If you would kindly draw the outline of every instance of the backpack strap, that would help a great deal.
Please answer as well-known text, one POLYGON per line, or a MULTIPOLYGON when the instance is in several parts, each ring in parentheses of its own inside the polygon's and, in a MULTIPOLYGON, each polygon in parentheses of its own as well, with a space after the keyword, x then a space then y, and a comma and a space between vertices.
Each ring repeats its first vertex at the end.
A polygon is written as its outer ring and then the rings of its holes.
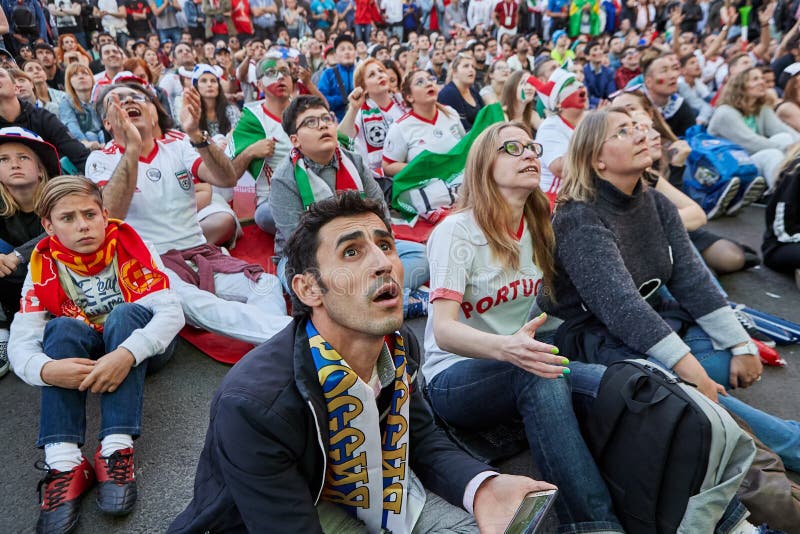
POLYGON ((348 96, 346 92, 346 88, 340 73, 337 64, 333 69, 339 91, 342 98, 346 105, 348 101, 348 96))

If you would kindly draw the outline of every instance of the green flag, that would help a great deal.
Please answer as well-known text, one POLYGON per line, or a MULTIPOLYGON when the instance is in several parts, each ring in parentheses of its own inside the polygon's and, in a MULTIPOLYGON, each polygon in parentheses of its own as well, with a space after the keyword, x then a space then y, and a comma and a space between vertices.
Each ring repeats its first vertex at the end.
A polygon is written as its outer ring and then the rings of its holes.
POLYGON ((477 116, 469 133, 463 138, 448 152, 444 154, 440 154, 424 151, 416 157, 393 178, 392 193, 392 207, 400 212, 407 220, 411 220, 418 214, 407 199, 408 191, 422 188, 433 181, 439 179, 449 184, 463 175, 468 153, 476 137, 490 125, 506 120, 500 103, 494 103, 481 109, 477 116))

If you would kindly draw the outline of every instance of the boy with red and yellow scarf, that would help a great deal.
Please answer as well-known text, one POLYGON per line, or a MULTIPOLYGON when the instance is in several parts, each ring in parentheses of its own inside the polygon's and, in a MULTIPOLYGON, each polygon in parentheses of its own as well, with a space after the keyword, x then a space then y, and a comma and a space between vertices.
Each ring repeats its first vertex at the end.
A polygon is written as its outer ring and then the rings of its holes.
POLYGON ((145 372, 162 366, 172 354, 175 336, 185 323, 179 300, 169 289, 169 282, 148 248, 130 225, 109 219, 97 186, 83 177, 62 176, 48 182, 34 208, 48 236, 35 247, 23 289, 21 307, 11 326, 9 356, 16 374, 25 382, 42 388, 40 430, 37 446, 45 448, 45 460, 40 468, 47 473, 40 484, 41 511, 36 531, 67 532, 77 524, 80 498, 98 481, 97 503, 101 511, 113 515, 124 515, 131 512, 136 500, 132 442, 141 432, 142 392, 145 372), (88 390, 101 394, 101 429, 93 466, 79 449, 85 440, 85 398, 88 390))

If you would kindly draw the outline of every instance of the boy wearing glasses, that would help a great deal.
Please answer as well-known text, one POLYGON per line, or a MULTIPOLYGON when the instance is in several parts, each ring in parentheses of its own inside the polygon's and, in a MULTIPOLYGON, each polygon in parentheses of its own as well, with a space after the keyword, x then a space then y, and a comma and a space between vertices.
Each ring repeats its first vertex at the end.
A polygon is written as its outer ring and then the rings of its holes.
POLYGON ((105 150, 93 152, 87 164, 87 176, 102 187, 105 206, 112 217, 126 220, 145 239, 153 243, 164 262, 171 285, 181 298, 187 323, 226 336, 257 344, 264 342, 289 323, 279 281, 259 266, 247 264, 224 253, 220 248, 206 242, 196 215, 195 183, 199 181, 222 187, 232 187, 238 178, 230 161, 199 127, 200 98, 195 88, 186 89, 181 114, 181 126, 186 135, 171 130, 166 138, 161 136, 171 128, 171 120, 155 103, 147 90, 137 84, 113 84, 100 95, 97 106, 105 126, 113 135, 113 141, 105 150))
MULTIPOLYGON (((272 178, 269 200, 270 209, 276 225, 275 244, 275 253, 280 259, 277 272, 288 292, 289 288, 284 274, 286 262, 284 248, 289 235, 295 230, 302 214, 314 203, 333 196, 336 192, 357 190, 365 197, 383 203, 383 192, 373 177, 373 173, 364 163, 360 156, 339 147, 337 140, 337 120, 324 99, 312 96, 300 96, 293 100, 283 113, 282 124, 293 146, 288 156, 275 171, 272 178)), ((397 249, 405 267, 404 288, 404 308, 407 318, 427 314, 427 293, 417 289, 429 278, 424 246, 413 242, 397 241, 397 249)))

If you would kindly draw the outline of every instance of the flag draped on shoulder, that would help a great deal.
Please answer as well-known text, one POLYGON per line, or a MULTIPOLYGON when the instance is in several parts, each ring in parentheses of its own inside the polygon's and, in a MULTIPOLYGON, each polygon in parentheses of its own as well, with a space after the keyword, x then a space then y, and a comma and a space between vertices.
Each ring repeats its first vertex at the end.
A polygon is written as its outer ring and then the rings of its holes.
POLYGON ((419 191, 436 181, 440 181, 450 188, 461 183, 468 153, 476 137, 489 126, 495 123, 504 121, 505 117, 500 103, 494 103, 481 109, 477 116, 469 133, 464 137, 447 153, 440 154, 424 151, 416 157, 393 178, 392 193, 392 207, 400 212, 406 220, 410 220, 417 216, 423 214, 414 205, 411 198, 413 192, 419 191))

